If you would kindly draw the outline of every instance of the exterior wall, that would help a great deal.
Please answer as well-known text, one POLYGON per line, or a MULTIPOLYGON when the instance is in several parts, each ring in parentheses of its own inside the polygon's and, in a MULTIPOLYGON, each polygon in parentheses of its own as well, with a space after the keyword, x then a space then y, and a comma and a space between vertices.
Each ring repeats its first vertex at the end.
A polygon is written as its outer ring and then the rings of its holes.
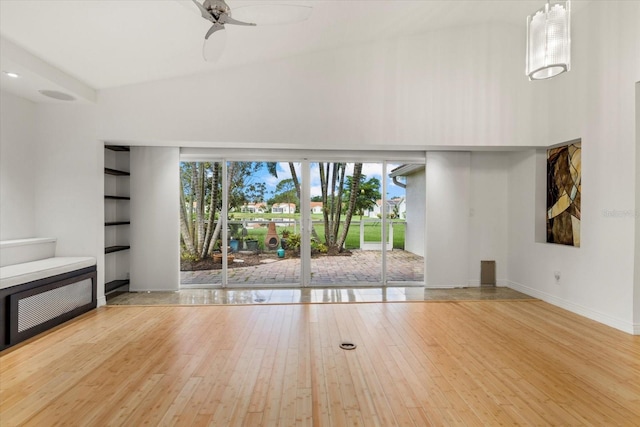
POLYGON ((271 207, 271 213, 275 213, 290 214, 295 213, 295 205, 282 204, 278 204, 271 207))
POLYGON ((425 171, 424 169, 406 177, 406 209, 405 250, 424 257, 425 239, 425 210, 426 190, 425 171))

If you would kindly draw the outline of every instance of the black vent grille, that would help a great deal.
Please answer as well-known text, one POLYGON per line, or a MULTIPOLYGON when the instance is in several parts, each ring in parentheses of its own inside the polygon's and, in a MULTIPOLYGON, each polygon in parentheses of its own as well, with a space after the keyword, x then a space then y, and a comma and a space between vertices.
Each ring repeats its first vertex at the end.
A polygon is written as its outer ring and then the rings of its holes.
POLYGON ((88 304, 92 302, 92 279, 86 279, 81 281, 23 298, 18 301, 18 333, 23 332, 73 310, 88 304))

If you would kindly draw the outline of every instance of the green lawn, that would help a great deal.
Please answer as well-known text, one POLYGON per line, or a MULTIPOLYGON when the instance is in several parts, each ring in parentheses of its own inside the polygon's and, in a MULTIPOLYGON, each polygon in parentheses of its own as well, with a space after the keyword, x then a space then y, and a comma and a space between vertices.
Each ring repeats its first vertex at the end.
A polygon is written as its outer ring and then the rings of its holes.
MULTIPOLYGON (((365 242, 381 242, 381 225, 382 221, 367 221, 364 226, 365 242)), ((346 249, 358 249, 360 245, 360 239, 359 235, 360 229, 359 218, 351 222, 345 245, 346 249)), ((237 221, 248 220, 258 218, 270 219, 275 218, 295 218, 299 215, 259 214, 233 214, 233 221, 237 221)), ((404 249, 405 233, 405 223, 394 223, 393 227, 394 233, 393 245, 394 249, 404 249)), ((261 249, 263 249, 264 241, 267 231, 267 226, 257 228, 247 228, 247 238, 253 238, 258 240, 261 249)), ((315 229, 321 241, 324 242, 324 225, 320 223, 314 223, 315 229)), ((285 227, 279 226, 275 228, 280 236, 283 230, 288 230, 294 234, 294 226, 289 226, 285 227)), ((320 221, 323 217, 320 215, 312 215, 313 221, 320 221)), ((300 231, 298 226, 295 231, 300 231)))

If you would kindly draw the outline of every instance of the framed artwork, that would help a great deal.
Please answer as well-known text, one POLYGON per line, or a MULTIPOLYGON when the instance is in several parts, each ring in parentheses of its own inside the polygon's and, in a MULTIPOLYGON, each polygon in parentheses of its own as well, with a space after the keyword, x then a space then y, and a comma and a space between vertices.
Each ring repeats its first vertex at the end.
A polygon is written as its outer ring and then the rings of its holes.
POLYGON ((547 236, 547 242, 580 247, 581 199, 581 140, 547 150, 547 218, 546 222, 547 236))

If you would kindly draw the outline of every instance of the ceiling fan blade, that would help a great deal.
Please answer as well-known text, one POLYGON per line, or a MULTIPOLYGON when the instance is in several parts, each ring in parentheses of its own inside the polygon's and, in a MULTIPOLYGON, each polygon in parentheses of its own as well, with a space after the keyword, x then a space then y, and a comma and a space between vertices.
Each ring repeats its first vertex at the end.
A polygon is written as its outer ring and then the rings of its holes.
POLYGON ((209 39, 210 36, 214 33, 225 29, 223 25, 219 23, 214 23, 210 28, 208 31, 205 36, 205 40, 209 39))
POLYGON ((212 22, 215 22, 215 19, 207 9, 201 4, 196 0, 192 0, 193 3, 197 6, 201 13, 202 17, 212 22))
POLYGON ((259 26, 268 25, 277 25, 290 24, 304 21, 310 17, 313 8, 310 6, 292 5, 276 4, 265 4, 263 5, 253 5, 234 8, 232 11, 233 18, 245 22, 252 22, 259 26))
POLYGON ((214 37, 209 38, 204 40, 203 47, 203 57, 205 61, 212 62, 217 62, 221 57, 225 47, 226 43, 226 31, 224 31, 224 27, 222 27, 222 30, 217 31, 214 37))
POLYGON ((224 24, 229 24, 247 26, 256 26, 256 24, 255 23, 239 21, 226 14, 221 14, 219 21, 224 24))

